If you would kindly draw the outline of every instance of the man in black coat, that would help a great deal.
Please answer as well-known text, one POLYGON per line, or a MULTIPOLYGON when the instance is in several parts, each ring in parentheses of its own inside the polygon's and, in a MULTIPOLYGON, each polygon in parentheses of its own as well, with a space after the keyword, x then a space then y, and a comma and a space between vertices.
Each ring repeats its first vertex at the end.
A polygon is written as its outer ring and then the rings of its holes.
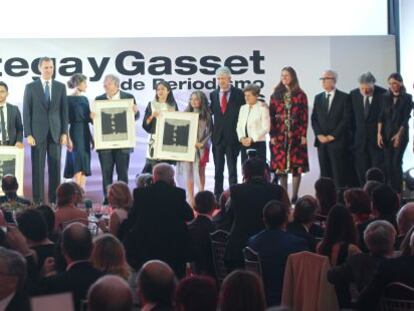
POLYGON ((68 108, 66 92, 66 88, 64 84, 53 79, 54 69, 53 59, 46 57, 42 57, 39 61, 39 71, 42 73, 40 78, 26 85, 23 102, 23 115, 24 133, 31 148, 33 200, 36 203, 44 202, 44 184, 45 180, 44 175, 46 155, 48 163, 48 175, 49 188, 48 195, 50 203, 55 203, 56 199, 56 189, 60 183, 61 145, 67 145, 68 117, 68 108))
POLYGON ((352 141, 352 148, 354 155, 354 162, 360 186, 365 185, 365 175, 367 170, 372 167, 376 167, 384 171, 383 163, 384 159, 383 152, 377 145, 377 139, 378 119, 380 111, 381 97, 386 91, 384 88, 375 85, 376 79, 370 72, 362 74, 359 78, 359 88, 355 89, 350 92, 351 107, 350 126, 352 141))
POLYGON ((0 80, 0 145, 16 146, 23 149, 23 127, 22 120, 19 108, 6 102, 8 94, 8 87, 6 83, 0 80))
POLYGON ((326 70, 322 75, 321 79, 324 92, 315 96, 314 105, 311 118, 312 125, 315 135, 315 146, 317 146, 321 177, 329 177, 333 179, 337 187, 342 189, 346 184, 346 177, 345 155, 349 117, 349 95, 337 89, 336 90, 337 72, 330 70, 326 70))
POLYGON ((215 167, 215 184, 214 193, 218 201, 223 189, 223 176, 225 160, 227 164, 229 179, 229 185, 237 184, 237 160, 240 149, 240 144, 238 138, 236 129, 240 107, 245 104, 244 94, 241 90, 231 85, 231 71, 226 67, 221 67, 216 72, 219 88, 210 93, 211 111, 213 116, 214 122, 212 137, 214 163, 215 167))
POLYGON ((128 222, 131 226, 124 242, 128 260, 132 267, 139 269, 143 264, 149 260, 156 259, 161 260, 170 265, 178 277, 184 277, 186 263, 190 261, 191 257, 191 244, 186 222, 192 220, 194 216, 193 211, 186 201, 186 195, 184 190, 175 186, 174 177, 174 168, 170 165, 165 163, 161 163, 154 166, 153 173, 153 179, 154 183, 148 187, 135 189, 133 194, 134 198, 134 203, 128 216, 128 222))
MULTIPOLYGON (((115 167, 119 181, 123 181, 128 184, 128 171, 130 158, 130 154, 134 150, 129 148, 125 148, 121 149, 103 149, 98 151, 98 153, 102 174, 102 181, 104 197, 104 204, 108 204, 107 197, 107 188, 113 181, 113 172, 115 167)), ((139 113, 134 96, 119 89, 120 83, 120 79, 111 73, 104 78, 104 84, 105 94, 95 97, 95 101, 104 100, 134 99, 133 111, 135 115, 135 120, 139 119, 139 113)), ((92 115, 94 117, 93 112, 92 115)))

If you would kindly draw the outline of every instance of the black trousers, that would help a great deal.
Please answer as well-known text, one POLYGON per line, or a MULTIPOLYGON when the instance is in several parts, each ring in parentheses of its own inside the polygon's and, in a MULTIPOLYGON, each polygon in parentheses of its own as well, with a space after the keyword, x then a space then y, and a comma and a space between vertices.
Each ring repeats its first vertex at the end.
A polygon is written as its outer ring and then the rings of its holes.
POLYGON ((214 194, 218 199, 223 191, 224 169, 225 162, 226 160, 228 171, 229 185, 237 184, 237 158, 240 151, 239 145, 231 145, 213 144, 213 154, 215 169, 215 183, 214 194))
POLYGON ((104 197, 107 199, 107 188, 113 181, 113 171, 115 166, 118 179, 118 181, 123 181, 128 184, 128 171, 129 165, 130 153, 122 149, 114 149, 112 150, 102 150, 98 151, 99 159, 101 167, 103 188, 104 197))
POLYGON ((252 144, 252 145, 248 147, 243 147, 245 146, 241 145, 241 164, 243 165, 244 162, 248 159, 247 150, 251 149, 255 149, 257 154, 255 155, 259 158, 266 162, 266 142, 262 141, 264 142, 256 142, 252 144))
POLYGON ((44 202, 45 168, 46 157, 47 155, 48 173, 48 179, 49 183, 48 188, 48 195, 49 203, 56 203, 56 190, 60 183, 61 157, 61 145, 53 140, 49 132, 45 141, 41 142, 36 141, 36 145, 31 148, 32 174, 33 202, 37 204, 44 202))
POLYGON ((329 177, 333 179, 337 188, 341 188, 345 187, 346 183, 345 178, 345 164, 344 158, 345 149, 342 145, 329 143, 327 144, 320 144, 318 147, 318 156, 320 168, 320 177, 329 177))
POLYGON ((403 172, 402 167, 402 162, 404 153, 408 143, 407 138, 400 143, 400 146, 397 148, 393 148, 390 143, 385 142, 386 146, 384 148, 384 158, 385 170, 386 178, 388 183, 397 193, 401 193, 402 189, 403 172))
POLYGON ((365 183, 365 175, 367 170, 371 168, 376 167, 382 170, 385 175, 384 158, 384 154, 382 150, 373 142, 367 142, 366 145, 361 148, 356 149, 354 153, 354 163, 356 171, 358 176, 359 186, 362 187, 365 183))

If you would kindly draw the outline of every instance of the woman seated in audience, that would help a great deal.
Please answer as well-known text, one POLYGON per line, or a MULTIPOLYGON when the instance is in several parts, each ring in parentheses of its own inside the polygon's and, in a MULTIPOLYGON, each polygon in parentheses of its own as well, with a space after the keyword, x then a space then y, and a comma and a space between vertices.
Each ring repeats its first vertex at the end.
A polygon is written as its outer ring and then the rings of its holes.
POLYGON ((43 266, 44 262, 46 258, 55 256, 55 246, 53 242, 48 238, 48 227, 45 219, 42 214, 38 210, 34 209, 27 209, 17 217, 18 228, 25 237, 27 241, 29 247, 35 251, 37 256, 37 264, 39 271, 43 266))
POLYGON ((317 212, 318 216, 317 218, 321 220, 326 220, 326 216, 327 216, 330 210, 337 202, 337 190, 333 179, 325 177, 321 177, 316 181, 315 186, 315 196, 318 202, 318 208, 317 212))
POLYGON ((55 227, 55 214, 51 207, 48 205, 40 205, 35 208, 35 209, 40 212, 43 216, 46 222, 48 231, 48 238, 55 243, 57 242, 59 237, 57 233, 56 233, 54 229, 55 227))
POLYGON ((126 260, 125 250, 123 245, 116 237, 111 234, 102 234, 95 239, 93 248, 91 256, 91 260, 93 267, 106 273, 107 274, 112 274, 117 275, 128 281, 130 277, 131 273, 131 269, 128 264, 126 260))
POLYGON ((175 295, 176 311, 217 311, 217 300, 218 296, 216 283, 215 280, 210 277, 204 276, 191 276, 193 277, 188 277, 181 280, 177 287, 175 295))
POLYGON ((266 303, 264 290, 262 282, 255 273, 243 270, 235 270, 226 277, 223 282, 220 290, 219 299, 219 311, 264 311, 266 308, 266 303))

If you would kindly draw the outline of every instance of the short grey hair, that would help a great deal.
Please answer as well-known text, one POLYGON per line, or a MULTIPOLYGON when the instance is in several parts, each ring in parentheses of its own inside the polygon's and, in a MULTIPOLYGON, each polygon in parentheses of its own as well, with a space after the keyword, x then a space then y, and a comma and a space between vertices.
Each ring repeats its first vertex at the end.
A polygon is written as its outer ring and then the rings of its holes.
POLYGON ((142 188, 147 186, 149 178, 150 179, 152 179, 152 174, 148 173, 141 173, 143 174, 139 174, 136 178, 136 187, 138 188, 142 188))
POLYGON ((114 74, 107 74, 104 79, 104 81, 109 80, 113 81, 118 88, 120 85, 120 78, 114 74))
POLYGON ((27 273, 27 264, 25 258, 19 253, 13 250, 10 250, 0 246, 0 265, 5 267, 4 271, 8 274, 14 276, 18 278, 18 288, 15 290, 23 288, 25 281, 27 273))
POLYGON ((173 166, 167 163, 159 163, 154 166, 153 171, 153 176, 154 182, 161 181, 163 181, 169 184, 173 184, 175 183, 174 179, 175 175, 175 172, 173 166))
POLYGON ((331 69, 327 69, 326 71, 325 69, 323 73, 327 74, 333 77, 336 82, 338 79, 338 73, 335 71, 331 69))
POLYGON ((358 79, 359 84, 375 84, 376 80, 376 79, 372 73, 370 72, 366 72, 361 74, 358 79))
POLYGON ((219 67, 216 71, 216 75, 217 77, 223 75, 231 76, 231 72, 229 68, 225 66, 221 66, 223 67, 219 67))
POLYGON ((364 232, 364 240, 367 246, 371 253, 382 256, 388 254, 392 252, 395 241, 396 235, 396 231, 393 225, 387 221, 383 220, 378 220, 373 222, 368 225, 364 232))
POLYGON ((43 62, 53 62, 53 59, 49 57, 45 56, 39 58, 38 67, 40 68, 43 62))

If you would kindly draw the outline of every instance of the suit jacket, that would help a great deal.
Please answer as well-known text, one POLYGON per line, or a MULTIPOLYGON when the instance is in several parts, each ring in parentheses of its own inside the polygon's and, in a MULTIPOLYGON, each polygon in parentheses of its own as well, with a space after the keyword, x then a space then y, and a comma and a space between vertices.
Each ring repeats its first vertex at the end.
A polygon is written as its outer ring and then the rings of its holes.
POLYGON ((335 140, 328 144, 340 147, 345 147, 346 139, 346 135, 348 127, 350 111, 348 94, 336 89, 330 108, 328 113, 324 105, 325 99, 325 91, 315 96, 313 109, 311 119, 312 127, 315 134, 315 146, 317 147, 321 144, 317 138, 317 135, 331 135, 335 137, 335 140))
POLYGON ((27 311, 31 310, 29 297, 25 291, 23 290, 18 290, 14 295, 12 299, 7 306, 5 310, 6 311, 27 311))
POLYGON ((244 105, 240 108, 237 126, 238 139, 246 137, 246 128, 247 126, 248 137, 252 138, 254 142, 262 141, 266 141, 266 136, 270 130, 270 120, 269 109, 266 103, 258 102, 251 109, 248 104, 244 105))
POLYGON ((307 244, 305 240, 279 229, 266 229, 249 239, 248 246, 258 253, 261 259, 262 267, 262 273, 268 306, 276 305, 280 305, 283 283, 284 272, 288 256, 293 253, 307 250, 307 244))
POLYGON ((7 132, 9 141, 9 145, 13 146, 14 145, 18 142, 22 142, 23 140, 23 127, 21 115, 19 108, 17 106, 6 103, 7 107, 7 132))
POLYGON ((226 261, 238 261, 243 261, 242 250, 247 244, 248 238, 264 229, 262 212, 265 205, 271 200, 282 200, 283 189, 278 185, 272 184, 267 182, 261 178, 257 178, 242 184, 234 185, 230 187, 230 205, 226 217, 231 217, 233 220, 226 247, 225 254, 226 261))
POLYGON ((315 252, 316 250, 317 241, 316 239, 310 232, 306 231, 305 227, 301 224, 297 222, 293 221, 294 222, 289 223, 287 227, 287 231, 292 234, 303 239, 307 241, 308 248, 311 252, 315 252))
POLYGON ((194 216, 193 211, 186 201, 186 195, 184 190, 160 181, 159 181, 149 187, 145 188, 138 188, 134 190, 134 204, 130 211, 128 218, 128 222, 132 225, 124 241, 128 260, 133 267, 138 269, 147 261, 153 259, 158 259, 166 262, 179 274, 185 273, 185 264, 191 257, 191 244, 186 222, 192 220, 194 216))
POLYGON ((358 87, 350 92, 351 107, 350 126, 352 141, 353 143, 352 148, 356 150, 365 148, 367 144, 374 146, 377 146, 377 135, 378 121, 381 105, 381 96, 387 91, 383 88, 375 85, 372 99, 367 117, 365 117, 364 108, 364 99, 358 87))
POLYGON ((239 147, 239 142, 236 129, 237 125, 240 107, 245 104, 244 93, 239 89, 232 86, 231 85, 229 98, 226 112, 224 114, 221 112, 221 108, 220 89, 217 89, 210 93, 210 101, 211 109, 214 121, 213 126, 212 140, 213 144, 217 145, 221 144, 235 147, 239 147))
POLYGON ((197 218, 192 221, 188 224, 188 228, 191 239, 195 266, 197 274, 207 274, 215 278, 215 273, 213 261, 212 256, 212 251, 210 237, 210 233, 215 232, 215 227, 212 221, 207 217, 202 215, 198 215, 197 218))
POLYGON ((37 143, 44 142, 47 138, 49 131, 54 142, 59 143, 61 135, 68 133, 68 108, 66 92, 66 88, 63 83, 53 80, 51 86, 51 100, 48 106, 45 100, 44 90, 42 84, 41 79, 38 79, 26 85, 23 102, 23 120, 25 137, 30 135, 33 136, 37 143))

